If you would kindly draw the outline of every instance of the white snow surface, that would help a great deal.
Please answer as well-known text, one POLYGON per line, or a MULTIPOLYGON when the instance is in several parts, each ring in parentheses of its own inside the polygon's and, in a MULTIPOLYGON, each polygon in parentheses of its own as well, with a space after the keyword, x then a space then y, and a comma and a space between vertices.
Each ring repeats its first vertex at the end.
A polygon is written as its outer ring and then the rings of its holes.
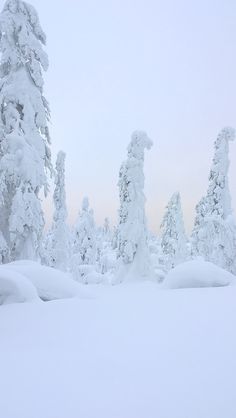
POLYGON ((205 261, 200 257, 195 260, 188 261, 184 263, 180 264, 173 269, 169 271, 165 278, 163 283, 163 287, 171 289, 184 288, 192 288, 209 287, 226 286, 231 284, 234 285, 236 284, 236 276, 212 263, 205 261))
MULTIPOLYGON (((18 274, 27 278, 30 283, 35 287, 40 298, 46 301, 57 299, 61 299, 74 297, 82 295, 83 291, 81 293, 81 286, 72 279, 71 275, 60 271, 53 268, 41 265, 39 263, 27 260, 22 260, 7 264, 7 269, 18 274)), ((6 268, 0 266, 0 279, 1 277, 1 270, 6 268)))
POLYGON ((236 286, 214 288, 163 290, 155 283, 144 282, 111 286, 86 286, 94 296, 90 299, 75 298, 44 303, 32 303, 0 306, 0 352, 1 356, 0 403, 0 416, 6 418, 201 418, 236 418, 235 388, 236 384, 236 286))
POLYGON ((16 303, 29 302, 39 300, 38 294, 35 288, 27 278, 17 272, 11 270, 6 267, 0 266, 0 305, 5 304, 16 303))

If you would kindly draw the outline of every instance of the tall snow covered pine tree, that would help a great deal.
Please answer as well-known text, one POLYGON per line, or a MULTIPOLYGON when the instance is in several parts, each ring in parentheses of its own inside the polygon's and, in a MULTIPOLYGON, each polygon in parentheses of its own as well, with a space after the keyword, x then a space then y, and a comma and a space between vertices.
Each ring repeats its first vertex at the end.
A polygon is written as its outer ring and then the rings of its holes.
POLYGON ((48 67, 48 58, 42 47, 46 42, 46 37, 40 25, 37 13, 31 5, 21 0, 7 0, 0 16, 0 48, 1 54, 0 77, 0 210, 0 229, 9 248, 11 260, 24 258, 37 259, 39 251, 44 221, 39 195, 42 188, 47 192, 47 170, 51 171, 50 141, 48 128, 49 112, 49 106, 43 94, 43 81, 42 70, 46 71, 48 67))
POLYGON ((224 128, 219 134, 215 142, 214 147, 215 151, 212 165, 209 177, 209 183, 206 196, 202 198, 196 208, 196 215, 194 227, 192 235, 192 252, 193 256, 201 256, 210 261, 231 272, 236 274, 236 223, 232 213, 231 200, 228 181, 229 159, 229 141, 235 140, 235 130, 231 128, 224 128))
POLYGON ((142 131, 135 131, 132 135, 130 143, 128 147, 128 153, 127 160, 121 166, 118 183, 120 200, 119 221, 117 235, 118 248, 117 249, 117 256, 120 263, 129 269, 130 274, 132 269, 134 273, 140 276, 148 275, 149 270, 149 262, 147 240, 147 234, 145 210, 144 181, 144 174, 143 170, 144 160, 144 150, 152 147, 152 142, 148 137, 146 133, 142 131))

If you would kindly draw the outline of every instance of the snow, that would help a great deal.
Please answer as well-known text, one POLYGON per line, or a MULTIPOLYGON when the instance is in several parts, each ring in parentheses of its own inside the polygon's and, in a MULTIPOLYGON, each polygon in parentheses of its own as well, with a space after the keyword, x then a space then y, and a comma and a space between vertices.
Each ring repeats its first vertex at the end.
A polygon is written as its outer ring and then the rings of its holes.
POLYGON ((4 418, 216 418, 236 418, 235 388, 236 384, 236 287, 168 290, 159 290, 158 284, 145 282, 115 286, 86 286, 93 294, 93 299, 71 299, 49 302, 1 306, 0 311, 1 358, 0 401, 0 415, 4 418))
MULTIPOLYGON (((82 295, 83 293, 79 284, 74 281, 70 275, 50 267, 43 266, 33 261, 24 260, 22 261, 18 261, 8 264, 7 267, 11 272, 15 272, 23 276, 28 279, 37 290, 38 295, 42 300, 47 301, 51 300, 58 299, 70 298, 82 295)), ((2 269, 6 268, 0 266, 0 274, 2 269)))
POLYGON ((28 280, 22 275, 5 267, 0 266, 0 305, 6 304, 15 303, 29 302, 39 300, 39 298, 36 290, 29 280, 28 280))
POLYGON ((226 286, 230 284, 236 284, 236 277, 227 271, 217 266, 212 263, 203 261, 199 256, 199 259, 194 260, 183 263, 179 265, 170 271, 167 275, 164 280, 163 287, 173 289, 182 288, 192 288, 207 287, 226 286))

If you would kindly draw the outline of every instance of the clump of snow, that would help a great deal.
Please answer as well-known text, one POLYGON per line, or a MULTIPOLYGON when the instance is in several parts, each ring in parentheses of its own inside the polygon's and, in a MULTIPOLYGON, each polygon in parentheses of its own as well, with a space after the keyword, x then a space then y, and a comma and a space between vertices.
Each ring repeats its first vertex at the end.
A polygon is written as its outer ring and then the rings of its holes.
POLYGON ((230 284, 236 284, 236 277, 227 271, 209 262, 205 262, 200 258, 198 259, 189 261, 181 264, 176 267, 169 272, 165 278, 163 285, 164 288, 174 289, 179 288, 190 288, 211 287, 226 286, 230 284))
POLYGON ((72 279, 71 275, 60 271, 50 267, 43 266, 38 263, 31 261, 18 261, 8 264, 8 269, 17 274, 25 276, 32 284, 37 290, 38 295, 42 300, 47 301, 57 299, 72 298, 80 295, 80 288, 78 284, 72 279))
POLYGON ((38 294, 36 289, 29 280, 19 273, 7 268, 8 267, 0 266, 0 305, 14 303, 30 302, 32 301, 39 300, 38 294))

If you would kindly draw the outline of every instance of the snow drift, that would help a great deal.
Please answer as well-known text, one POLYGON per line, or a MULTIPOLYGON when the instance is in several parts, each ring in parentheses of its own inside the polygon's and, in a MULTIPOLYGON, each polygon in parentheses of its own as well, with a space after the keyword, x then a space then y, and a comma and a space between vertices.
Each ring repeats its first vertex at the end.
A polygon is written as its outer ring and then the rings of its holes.
MULTIPOLYGON (((18 261, 5 265, 8 267, 0 266, 0 282, 2 285, 2 277, 5 278, 5 281, 9 281, 9 286, 16 282, 17 287, 21 292, 22 298, 24 294, 27 301, 28 289, 33 289, 35 294, 45 301, 68 298, 79 296, 80 292, 80 286, 72 279, 70 275, 49 267, 43 266, 36 262, 22 260, 24 261, 18 261), (6 267, 8 272, 8 276, 5 275, 6 267)), ((9 293, 12 288, 9 287, 9 293)), ((0 293, 2 288, 0 287, 0 293)))
POLYGON ((197 259, 186 262, 179 265, 170 271, 165 278, 163 285, 164 288, 172 289, 181 288, 191 288, 212 287, 225 286, 236 283, 236 277, 227 271, 219 267, 212 263, 203 261, 202 259, 197 259))
POLYGON ((49 303, 38 303, 7 305, 0 308, 1 345, 0 414, 1 418, 206 418, 236 418, 235 388, 236 384, 236 287, 226 287, 159 291, 159 286, 155 283, 144 282, 111 286, 87 286, 94 294, 94 299, 75 299, 60 300, 49 303))
POLYGON ((0 269, 0 305, 14 303, 29 302, 39 300, 38 294, 36 288, 32 285, 30 281, 21 274, 11 270, 5 267, 1 266, 0 269))

